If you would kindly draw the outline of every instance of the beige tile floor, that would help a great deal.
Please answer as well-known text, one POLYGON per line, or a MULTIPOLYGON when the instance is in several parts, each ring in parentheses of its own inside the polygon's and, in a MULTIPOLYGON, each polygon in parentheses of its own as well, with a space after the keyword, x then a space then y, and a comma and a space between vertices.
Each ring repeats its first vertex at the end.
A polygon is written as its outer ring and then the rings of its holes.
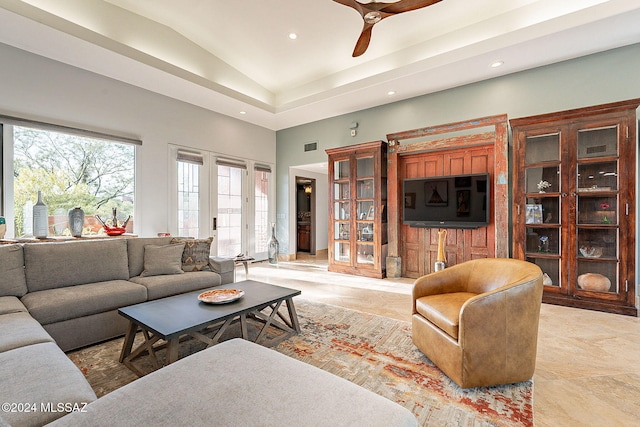
MULTIPOLYGON (((640 319, 631 317, 543 304, 540 317, 537 365, 534 377, 534 403, 535 425, 540 427, 553 426, 640 426, 640 319)), ((327 272, 325 259, 300 254, 297 261, 280 263, 277 268, 265 262, 252 264, 249 268, 249 278, 300 289, 304 298, 345 307, 410 322, 412 279, 373 279, 327 272)), ((238 267, 236 280, 245 279, 244 270, 238 267)))

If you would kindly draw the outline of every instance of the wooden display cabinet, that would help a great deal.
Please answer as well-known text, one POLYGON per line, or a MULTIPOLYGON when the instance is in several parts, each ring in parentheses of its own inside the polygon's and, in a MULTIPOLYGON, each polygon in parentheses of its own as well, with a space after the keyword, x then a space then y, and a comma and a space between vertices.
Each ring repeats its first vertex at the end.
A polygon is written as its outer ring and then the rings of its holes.
POLYGON ((386 216, 387 190, 387 145, 383 140, 356 145, 325 150, 328 154, 329 196, 329 246, 328 267, 329 271, 379 278, 385 277, 387 249, 387 220, 386 216))
POLYGON ((637 316, 635 304, 635 230, 636 112, 640 99, 511 120, 514 150, 514 205, 513 258, 525 259, 540 266, 545 274, 543 302, 637 316))

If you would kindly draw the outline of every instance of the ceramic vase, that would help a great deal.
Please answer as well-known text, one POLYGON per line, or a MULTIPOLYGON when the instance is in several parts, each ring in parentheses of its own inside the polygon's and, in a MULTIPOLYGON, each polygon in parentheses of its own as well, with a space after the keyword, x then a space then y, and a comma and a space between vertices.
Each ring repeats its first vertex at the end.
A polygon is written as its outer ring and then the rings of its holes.
POLYGON ((42 201, 42 195, 41 191, 38 191, 38 198, 37 202, 33 207, 33 231, 34 237, 39 238, 46 238, 48 234, 48 213, 46 204, 42 201))
POLYGON ((271 236, 267 243, 268 249, 268 258, 270 264, 277 265, 278 263, 279 243, 276 237, 275 230, 276 223, 271 223, 271 236))
POLYGON ((82 235, 84 225, 85 213, 79 206, 70 210, 68 214, 68 220, 70 232, 73 237, 81 237, 82 235))

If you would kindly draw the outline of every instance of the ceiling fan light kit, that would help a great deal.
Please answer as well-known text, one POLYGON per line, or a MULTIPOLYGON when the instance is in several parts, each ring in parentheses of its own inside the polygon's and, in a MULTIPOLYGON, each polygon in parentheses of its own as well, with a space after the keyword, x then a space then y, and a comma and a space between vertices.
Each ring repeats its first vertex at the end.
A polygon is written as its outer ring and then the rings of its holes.
POLYGON ((401 0, 393 2, 380 2, 374 1, 367 3, 361 3, 356 0, 334 0, 335 2, 352 8, 360 14, 363 20, 363 29, 356 43, 352 56, 357 57, 363 54, 367 49, 370 42, 372 29, 375 24, 388 17, 426 7, 442 1, 440 0, 401 0))

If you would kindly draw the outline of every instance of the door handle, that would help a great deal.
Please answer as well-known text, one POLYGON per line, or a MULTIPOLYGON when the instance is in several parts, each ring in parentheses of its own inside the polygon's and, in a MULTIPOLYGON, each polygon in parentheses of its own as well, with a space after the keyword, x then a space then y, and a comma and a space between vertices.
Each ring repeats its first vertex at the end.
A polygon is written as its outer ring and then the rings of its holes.
POLYGON ((212 221, 212 230, 215 231, 217 230, 217 217, 214 217, 212 221))

